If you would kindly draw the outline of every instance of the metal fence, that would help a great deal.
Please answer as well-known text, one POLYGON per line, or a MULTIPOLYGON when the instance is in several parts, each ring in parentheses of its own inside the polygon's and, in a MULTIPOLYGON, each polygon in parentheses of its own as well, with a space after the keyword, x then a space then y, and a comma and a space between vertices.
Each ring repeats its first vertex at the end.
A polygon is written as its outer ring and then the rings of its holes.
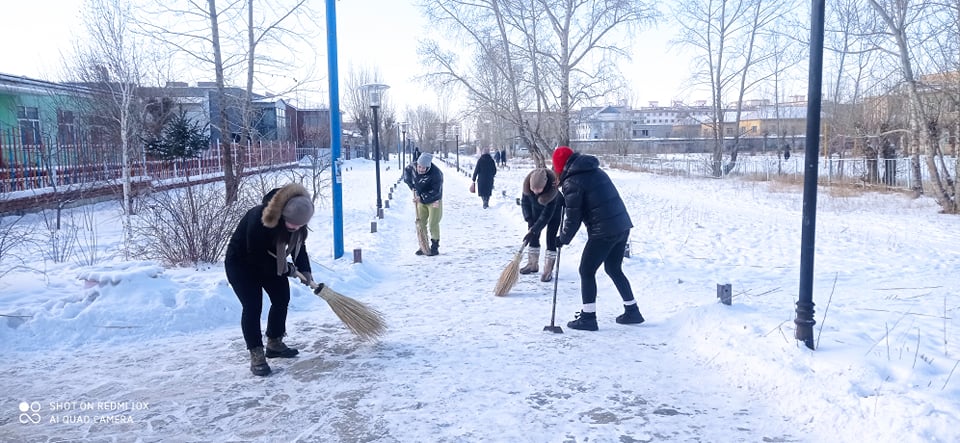
MULTIPOLYGON (((18 143, 15 137, 0 137, 0 193, 34 190, 67 186, 100 184, 122 179, 121 148, 111 145, 78 144, 72 145, 26 145, 18 143)), ((223 173, 221 145, 215 141, 201 156, 194 158, 167 160, 152 160, 142 156, 130 164, 130 174, 134 181, 163 180, 223 173)), ((296 162, 297 150, 294 142, 282 141, 263 141, 244 144, 232 143, 233 151, 244 168, 255 168, 296 162)))
MULTIPOLYGON (((910 172, 910 158, 879 159, 859 158, 822 158, 818 158, 818 169, 819 181, 824 184, 841 184, 876 185, 902 189, 912 189, 915 180, 910 172)), ((714 177, 715 164, 711 156, 704 154, 697 155, 651 156, 625 156, 611 155, 601 156, 601 160, 607 165, 617 168, 651 172, 659 174, 707 177, 714 177)), ((805 169, 803 155, 797 155, 787 159, 774 156, 741 156, 726 177, 741 177, 765 180, 789 180, 802 181, 805 169)), ((921 165, 921 180, 925 182, 929 181, 929 173, 925 165, 921 165)), ((945 163, 949 168, 957 163, 950 157, 945 163)), ((719 167, 726 165, 725 161, 719 167)))

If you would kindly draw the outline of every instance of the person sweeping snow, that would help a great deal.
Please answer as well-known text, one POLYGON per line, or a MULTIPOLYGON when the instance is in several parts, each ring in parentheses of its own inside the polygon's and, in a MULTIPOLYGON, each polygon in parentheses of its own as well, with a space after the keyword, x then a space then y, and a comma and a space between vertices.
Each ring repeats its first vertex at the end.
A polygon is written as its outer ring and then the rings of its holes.
POLYGON ((588 238, 583 250, 579 267, 581 286, 582 310, 567 326, 572 329, 596 331, 598 327, 596 316, 596 302, 597 290, 596 273, 602 263, 606 274, 611 278, 623 301, 624 313, 616 318, 616 322, 622 324, 638 324, 644 321, 633 295, 630 283, 622 269, 625 248, 633 225, 624 203, 611 179, 599 166, 599 160, 593 156, 574 152, 569 147, 561 146, 554 151, 552 159, 564 197, 565 217, 557 242, 558 248, 570 243, 582 223, 586 229, 588 238))
POLYGON ((522 186, 521 208, 524 219, 528 226, 528 231, 524 238, 529 247, 527 264, 519 270, 520 274, 538 273, 541 247, 540 239, 542 230, 546 227, 546 250, 543 272, 541 276, 541 282, 548 282, 552 280, 553 270, 557 255, 557 248, 556 239, 560 224, 563 207, 563 195, 559 192, 555 173, 547 168, 536 168, 525 177, 522 186))
POLYGON ((286 331, 286 320, 290 296, 289 277, 296 277, 298 272, 303 276, 302 282, 308 285, 313 282, 308 254, 303 247, 307 234, 307 224, 313 215, 314 207, 308 191, 301 184, 289 184, 272 190, 264 196, 261 204, 249 209, 238 224, 230 239, 225 256, 225 269, 228 280, 242 306, 241 327, 246 346, 250 353, 250 368, 253 375, 266 376, 272 371, 265 358, 290 358, 298 355, 298 350, 287 346, 283 341, 286 331), (269 310, 266 330, 267 342, 265 347, 262 339, 260 321, 263 303, 263 291, 267 292, 271 305, 269 310))
POLYGON ((442 217, 442 201, 443 175, 441 171, 432 164, 433 155, 429 153, 422 153, 415 163, 411 174, 405 172, 404 180, 414 193, 413 199, 416 207, 418 230, 425 231, 429 228, 430 244, 430 251, 423 251, 421 247, 416 251, 417 255, 435 256, 439 254, 440 224, 442 217))

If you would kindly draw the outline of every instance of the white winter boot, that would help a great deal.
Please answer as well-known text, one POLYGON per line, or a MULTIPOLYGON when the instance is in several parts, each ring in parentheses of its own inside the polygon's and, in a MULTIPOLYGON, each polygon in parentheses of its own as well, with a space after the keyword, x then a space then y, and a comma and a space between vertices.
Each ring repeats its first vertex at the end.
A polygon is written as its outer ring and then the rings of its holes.
POLYGON ((544 268, 543 272, 541 276, 541 282, 547 282, 552 281, 553 277, 553 269, 556 262, 557 252, 548 250, 545 255, 545 261, 544 268))
POLYGON ((540 253, 540 248, 536 247, 532 247, 528 249, 528 263, 519 270, 520 274, 529 274, 538 272, 539 268, 538 266, 540 253))

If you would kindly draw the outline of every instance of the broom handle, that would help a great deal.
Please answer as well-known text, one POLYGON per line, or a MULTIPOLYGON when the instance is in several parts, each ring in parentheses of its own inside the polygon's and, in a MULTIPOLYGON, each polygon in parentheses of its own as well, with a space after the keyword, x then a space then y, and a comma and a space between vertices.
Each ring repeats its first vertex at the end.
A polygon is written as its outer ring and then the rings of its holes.
MULTIPOLYGON (((554 265, 555 266, 554 273, 554 281, 553 304, 551 315, 551 319, 550 324, 551 327, 555 326, 555 320, 556 304, 558 288, 559 277, 560 261, 560 255, 562 248, 560 245, 556 245, 557 247, 556 257, 554 265)), ((560 224, 560 228, 562 231, 564 213, 561 209, 560 224)))
POLYGON ((298 270, 296 272, 296 276, 302 281, 308 282, 307 285, 313 290, 315 294, 320 295, 320 291, 323 289, 324 285, 323 283, 317 283, 311 280, 307 280, 305 276, 298 270))

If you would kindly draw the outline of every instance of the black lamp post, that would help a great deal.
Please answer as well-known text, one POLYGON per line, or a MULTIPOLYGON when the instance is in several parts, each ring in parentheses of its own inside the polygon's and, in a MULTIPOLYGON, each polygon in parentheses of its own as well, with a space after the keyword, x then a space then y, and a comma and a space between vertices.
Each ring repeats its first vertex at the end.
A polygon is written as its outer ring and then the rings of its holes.
POLYGON ((456 161, 456 169, 459 173, 460 169, 459 164, 459 138, 460 128, 458 124, 455 128, 456 132, 455 133, 455 139, 456 161))
MULTIPOLYGON (((406 140, 405 135, 407 131, 407 123, 401 121, 400 126, 402 137, 402 145, 401 158, 403 162, 405 162, 406 150, 406 140)), ((403 167, 401 164, 401 171, 403 167)))
POLYGON ((359 88, 369 93, 369 104, 373 112, 373 140, 375 153, 376 191, 377 199, 376 201, 377 215, 378 219, 383 219, 383 211, 381 194, 380 175, 380 159, 379 130, 378 109, 381 103, 381 96, 383 91, 390 87, 383 84, 372 83, 363 85, 359 88))

